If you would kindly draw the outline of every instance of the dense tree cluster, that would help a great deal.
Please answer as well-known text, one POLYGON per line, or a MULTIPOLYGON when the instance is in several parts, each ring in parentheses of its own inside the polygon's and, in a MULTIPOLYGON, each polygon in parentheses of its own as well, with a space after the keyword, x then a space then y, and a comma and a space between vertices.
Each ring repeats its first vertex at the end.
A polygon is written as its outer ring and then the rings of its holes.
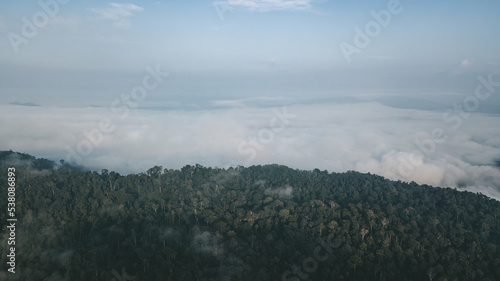
MULTIPOLYGON (((14 280, 206 280, 432 280, 500 280, 500 203, 483 195, 390 180, 374 175, 355 172, 333 173, 318 170, 300 171, 277 165, 242 167, 224 169, 188 165, 179 170, 166 169, 156 166, 141 174, 122 175, 104 170, 100 172, 76 171, 69 166, 53 164, 42 173, 17 168, 17 269, 14 280), (321 255, 329 258, 319 259, 317 249, 321 249, 321 255), (321 248, 326 242, 336 247, 321 248)), ((6 162, 1 161, 0 183, 7 183, 6 162)), ((2 253, 7 252, 6 230, 3 226, 1 247, 2 253)), ((6 222, 6 212, 0 211, 0 220, 6 222)), ((0 209, 6 210, 6 200, 1 200, 0 209)), ((7 257, 3 254, 0 263, 6 265, 7 257)))

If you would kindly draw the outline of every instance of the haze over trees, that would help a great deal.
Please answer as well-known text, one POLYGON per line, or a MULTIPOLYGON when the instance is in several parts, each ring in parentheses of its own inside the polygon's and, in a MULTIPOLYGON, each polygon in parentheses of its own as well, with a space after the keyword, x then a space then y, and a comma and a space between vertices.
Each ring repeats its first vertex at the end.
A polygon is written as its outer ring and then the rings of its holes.
MULTIPOLYGON (((500 203, 483 195, 398 181, 391 181, 376 175, 355 172, 333 173, 318 170, 302 171, 278 165, 235 167, 226 169, 187 165, 178 171, 157 166, 139 174, 121 175, 112 171, 92 172, 10 151, 0 153, 1 171, 14 164, 17 172, 16 211, 18 219, 16 252, 18 273, 14 275, 0 274, 0 279, 27 280, 118 280, 117 273, 125 280, 302 280, 500 280, 500 203), (324 242, 335 247, 323 247, 322 255, 328 252, 328 258, 318 261, 315 251, 324 242)), ((6 229, 4 225, 0 247, 3 253, 7 252, 6 229)), ((7 183, 7 172, 1 172, 0 182, 7 183)), ((0 200, 0 209, 7 210, 7 200, 0 200)), ((6 265, 7 257, 2 253, 0 263, 6 265)), ((0 220, 6 222, 6 212, 1 211, 0 220)))

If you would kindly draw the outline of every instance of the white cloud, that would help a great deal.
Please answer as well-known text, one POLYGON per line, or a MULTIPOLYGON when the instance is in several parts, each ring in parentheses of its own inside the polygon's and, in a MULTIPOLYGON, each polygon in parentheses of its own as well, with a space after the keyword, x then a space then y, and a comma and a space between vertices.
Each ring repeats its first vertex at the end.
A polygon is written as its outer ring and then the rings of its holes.
POLYGON ((3 132, 0 144, 1 149, 11 149, 57 160, 66 158, 65 148, 69 145, 74 148, 90 135, 90 139, 99 139, 95 132, 103 118, 110 118, 116 127, 113 133, 105 134, 99 144, 92 147, 88 156, 84 157, 83 164, 98 170, 105 168, 123 173, 142 172, 155 165, 171 168, 180 168, 188 163, 224 167, 228 164, 245 166, 276 163, 294 168, 311 170, 315 168, 332 172, 344 172, 350 170, 375 173, 395 180, 414 181, 421 184, 456 187, 482 193, 500 200, 500 171, 491 164, 500 158, 500 116, 474 113, 456 130, 452 130, 452 123, 443 122, 442 112, 390 108, 376 103, 295 105, 287 107, 286 112, 297 116, 279 131, 281 123, 272 120, 276 116, 271 107, 258 108, 244 107, 237 103, 238 107, 213 110, 185 111, 155 111, 132 109, 129 118, 122 120, 108 108, 76 108, 70 109, 35 107, 0 106, 1 115, 0 124, 3 132), (429 139, 436 128, 442 128, 448 136, 443 143, 434 143, 432 152, 426 154, 414 142, 429 139), (249 161, 249 154, 240 154, 238 148, 246 142, 246 148, 256 151, 255 159, 249 161), (407 173, 401 173, 401 164, 405 161, 410 161, 413 168, 407 173), (270 128, 273 121, 276 129, 271 138, 262 131, 270 128), (259 149, 249 143, 253 139, 258 140, 259 149), (259 141, 264 135, 265 141, 259 141))
POLYGON ((109 3, 107 8, 97 8, 91 9, 91 11, 98 14, 103 19, 113 20, 116 26, 122 27, 130 25, 130 22, 126 18, 132 16, 135 12, 139 12, 145 9, 134 4, 109 3))
POLYGON ((461 61, 460 66, 465 68, 471 66, 473 63, 473 61, 468 59, 465 59, 461 61))
POLYGON ((275 66, 277 63, 277 59, 275 58, 269 58, 264 60, 263 59, 263 63, 267 64, 271 66, 275 66))
POLYGON ((230 7, 239 8, 243 8, 252 11, 264 12, 271 11, 294 11, 307 10, 311 9, 311 4, 314 0, 229 0, 225 1, 219 1, 215 3, 217 3, 226 5, 230 7))

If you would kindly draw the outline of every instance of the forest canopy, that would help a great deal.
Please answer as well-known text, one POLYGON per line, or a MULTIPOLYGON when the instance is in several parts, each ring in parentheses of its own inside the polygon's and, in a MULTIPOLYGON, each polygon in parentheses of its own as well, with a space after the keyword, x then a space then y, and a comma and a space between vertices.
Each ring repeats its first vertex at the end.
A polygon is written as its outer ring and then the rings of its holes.
MULTIPOLYGON (((177 170, 154 166, 143 173, 124 175, 111 171, 86 171, 81 168, 4 150, 0 155, 0 181, 5 187, 8 167, 16 167, 17 259, 17 274, 0 273, 0 279, 21 280, 335 280, 500 280, 500 202, 479 194, 385 179, 377 175, 354 172, 334 173, 319 170, 301 171, 278 165, 220 168, 187 165, 177 170)), ((8 229, 2 227, 1 264, 6 265, 8 229)), ((7 211, 7 200, 2 194, 0 208, 7 211)), ((6 223, 8 212, 1 211, 0 219, 6 223)))

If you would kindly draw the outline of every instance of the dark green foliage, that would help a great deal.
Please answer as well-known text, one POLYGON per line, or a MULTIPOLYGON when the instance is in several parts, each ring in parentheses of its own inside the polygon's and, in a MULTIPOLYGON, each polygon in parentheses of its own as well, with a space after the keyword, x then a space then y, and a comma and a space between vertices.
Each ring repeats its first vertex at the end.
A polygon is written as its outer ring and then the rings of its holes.
MULTIPOLYGON (((141 174, 123 176, 114 172, 76 172, 70 169, 53 169, 48 173, 34 175, 18 167, 17 209, 18 225, 17 234, 17 280, 120 280, 115 275, 125 273, 141 280, 306 280, 330 280, 500 280, 500 203, 485 196, 443 188, 391 181, 375 175, 350 172, 340 174, 317 170, 300 171, 277 165, 242 167, 223 169, 187 165, 180 170, 171 170, 156 166, 141 174), (316 270, 304 271, 303 265, 319 245, 318 238, 326 242, 329 238, 338 244, 325 261, 318 261, 316 270), (293 271, 294 266, 298 267, 304 279, 296 274, 285 275, 289 279, 282 279, 284 272, 293 271)), ((6 183, 6 167, 2 166, 0 182, 6 183)), ((6 200, 0 200, 0 208, 6 211, 6 200)), ((6 221, 6 213, 1 211, 0 220, 6 221)), ((7 245, 4 241, 0 246, 5 254, 7 245)), ((7 256, 2 255, 0 262, 5 265, 7 256)), ((6 227, 2 231, 5 240, 6 227)))
POLYGON ((40 159, 28 154, 24 153, 14 152, 12 150, 8 151, 0 151, 0 166, 6 166, 10 167, 14 166, 17 168, 26 172, 34 172, 38 174, 40 173, 49 172, 55 169, 75 171, 83 171, 87 170, 84 167, 68 163, 67 164, 64 160, 60 160, 60 164, 57 164, 53 161, 46 159, 40 159))
POLYGON ((28 154, 15 152, 11 151, 0 151, 0 165, 7 166, 11 166, 13 165, 21 169, 26 170, 35 170, 39 171, 46 170, 52 170, 56 165, 54 162, 46 159, 38 159, 28 154))

